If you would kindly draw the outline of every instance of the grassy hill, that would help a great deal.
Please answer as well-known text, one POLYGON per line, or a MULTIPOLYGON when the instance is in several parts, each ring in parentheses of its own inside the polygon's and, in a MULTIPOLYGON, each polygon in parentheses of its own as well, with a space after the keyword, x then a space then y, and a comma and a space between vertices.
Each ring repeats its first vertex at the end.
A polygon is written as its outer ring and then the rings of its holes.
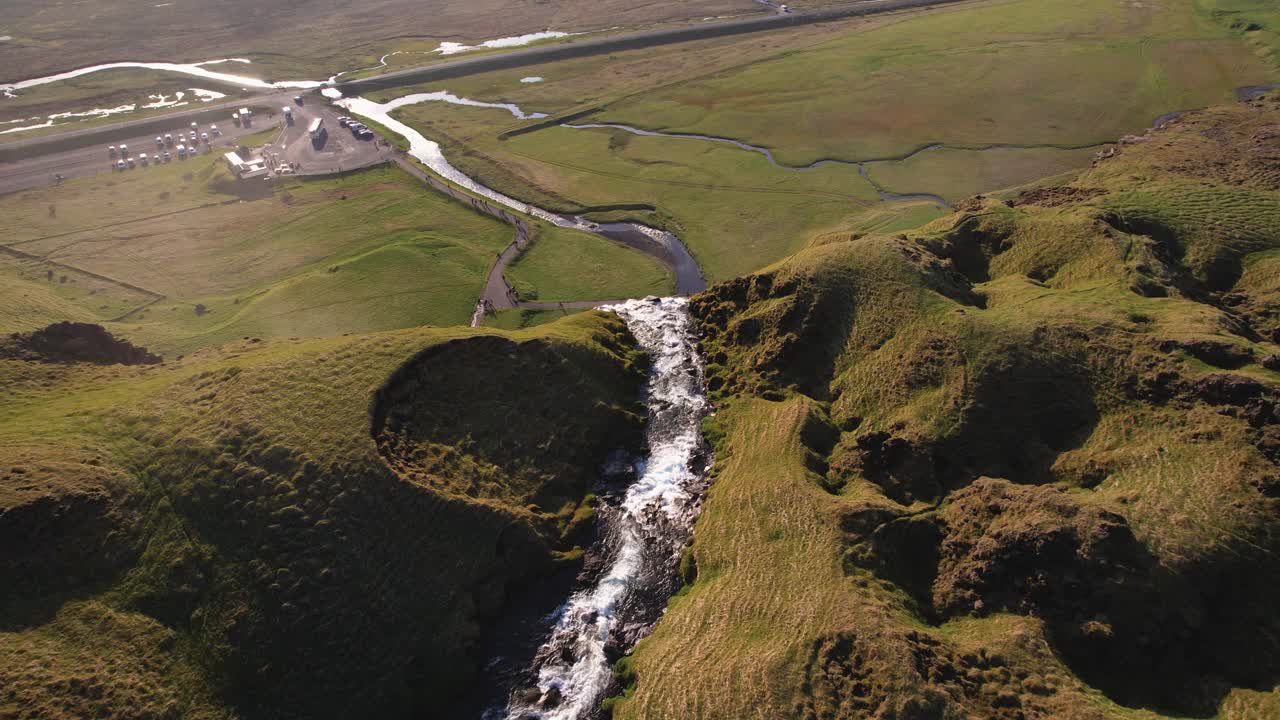
POLYGON ((10 337, 0 352, 0 573, 0 715, 15 718, 158 718, 423 716, 480 678, 475 646, 482 627, 523 585, 579 561, 585 495, 606 453, 637 442, 642 409, 635 405, 643 370, 625 327, 614 317, 590 312, 537 330, 512 333, 422 329, 323 339, 232 343, 162 364, 96 364, 93 358, 132 356, 95 335, 57 356, 48 341, 10 337))
POLYGON ((717 447, 716 478, 697 524, 686 585, 652 635, 620 667, 626 695, 611 702, 613 718, 1043 718, 1272 717, 1280 710, 1280 622, 1275 613, 1280 576, 1276 436, 1280 360, 1271 267, 1280 241, 1280 102, 1273 99, 1197 112, 1127 145, 1068 182, 963 203, 960 211, 916 231, 894 234, 836 233, 761 273, 718 285, 695 299, 710 382, 721 409, 707 427, 717 447))

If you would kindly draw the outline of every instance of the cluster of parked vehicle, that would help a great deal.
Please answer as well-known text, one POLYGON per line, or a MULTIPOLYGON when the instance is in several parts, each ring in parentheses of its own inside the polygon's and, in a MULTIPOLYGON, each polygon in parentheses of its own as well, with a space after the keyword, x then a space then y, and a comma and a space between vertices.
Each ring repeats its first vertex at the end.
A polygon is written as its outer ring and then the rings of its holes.
POLYGON ((366 140, 372 140, 375 134, 365 125, 348 117, 344 116, 339 118, 339 126, 348 128, 357 139, 366 140))
POLYGON ((127 144, 109 146, 108 150, 114 172, 136 167, 171 162, 175 153, 180 160, 198 154, 202 145, 207 152, 212 138, 222 134, 216 125, 211 125, 207 131, 201 132, 197 123, 192 122, 189 130, 155 137, 156 152, 150 156, 144 152, 138 154, 135 158, 127 144))

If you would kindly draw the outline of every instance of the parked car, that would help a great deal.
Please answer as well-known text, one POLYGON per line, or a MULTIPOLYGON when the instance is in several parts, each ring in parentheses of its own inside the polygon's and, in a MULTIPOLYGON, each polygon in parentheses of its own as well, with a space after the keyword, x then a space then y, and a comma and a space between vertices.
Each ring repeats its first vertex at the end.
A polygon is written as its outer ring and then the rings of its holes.
POLYGON ((293 99, 296 104, 300 106, 304 105, 304 100, 302 96, 298 95, 300 96, 295 96, 293 99))
POLYGON ((135 166, 135 160, 131 157, 127 159, 127 164, 129 168, 134 168, 135 166))
POLYGON ((165 162, 169 162, 172 160, 172 156, 170 152, 167 151, 163 153, 163 161, 165 162))
POLYGON ((148 153, 140 153, 139 158, 138 157, 139 162, 143 167, 148 166, 149 162, 148 153))
POLYGON ((115 164, 115 169, 121 171, 125 170, 127 166, 124 160, 118 160, 115 164))
POLYGON ((117 158, 118 152, 116 146, 112 145, 108 146, 109 156, 112 158, 117 158))
POLYGON ((185 145, 181 144, 178 144, 176 149, 179 158, 185 158, 187 153, 185 145))
POLYGON ((164 137, 164 141, 166 146, 172 147, 174 141, 172 134, 165 134, 164 137))
POLYGON ((127 144, 121 144, 118 148, 119 155, 126 158, 129 154, 129 150, 127 144))
POLYGON ((209 137, 208 133, 201 132, 200 138, 203 142, 207 144, 209 141, 209 137))
POLYGON ((220 130, 216 124, 210 126, 209 130, 210 134, 216 137, 222 134, 220 130))
POLYGON ((341 127, 348 127, 351 121, 350 117, 339 117, 338 122, 341 127))

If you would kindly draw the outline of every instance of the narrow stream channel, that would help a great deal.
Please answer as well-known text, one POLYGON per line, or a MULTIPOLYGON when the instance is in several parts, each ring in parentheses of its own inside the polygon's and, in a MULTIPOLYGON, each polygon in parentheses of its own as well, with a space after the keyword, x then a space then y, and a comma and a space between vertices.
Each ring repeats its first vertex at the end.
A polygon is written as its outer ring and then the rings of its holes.
POLYGON ((505 110, 520 119, 534 119, 542 116, 536 113, 527 114, 513 104, 481 102, 458 97, 446 92, 412 94, 382 104, 362 97, 344 98, 336 88, 326 88, 322 93, 336 104, 355 114, 372 120, 409 141, 409 153, 438 175, 474 194, 557 226, 591 233, 627 244, 660 260, 673 271, 676 281, 676 294, 689 295, 705 290, 707 284, 697 264, 686 247, 674 234, 637 223, 623 222, 600 224, 590 222, 578 217, 558 214, 516 199, 485 186, 459 170, 448 161, 438 143, 427 138, 419 131, 393 118, 392 111, 405 106, 425 102, 440 102, 505 110))
POLYGON ((549 631, 524 679, 512 692, 504 707, 494 707, 484 713, 485 720, 588 720, 595 717, 612 681, 611 665, 650 630, 663 613, 668 599, 679 587, 677 568, 681 552, 689 540, 707 480, 708 453, 701 436, 701 422, 711 410, 704 393, 704 377, 695 328, 684 298, 650 298, 604 307, 620 315, 652 361, 645 393, 648 415, 646 430, 647 455, 633 460, 635 480, 627 484, 605 477, 597 488, 600 541, 591 553, 602 560, 595 578, 582 584, 549 619, 549 631))

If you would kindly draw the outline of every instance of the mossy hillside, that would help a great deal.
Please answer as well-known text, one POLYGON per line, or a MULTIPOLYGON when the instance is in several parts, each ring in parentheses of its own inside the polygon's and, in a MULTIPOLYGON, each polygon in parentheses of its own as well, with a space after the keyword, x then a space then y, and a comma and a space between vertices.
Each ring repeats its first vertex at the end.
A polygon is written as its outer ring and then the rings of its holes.
POLYGON ((717 444, 718 474, 697 525, 693 550, 698 575, 631 659, 636 684, 614 706, 614 717, 1152 717, 1265 715, 1280 665, 1274 609, 1277 583, 1276 380, 1268 321, 1274 314, 1267 264, 1280 242, 1268 217, 1280 204, 1266 174, 1238 168, 1275 153, 1276 102, 1254 102, 1193 114, 1128 146, 1066 185, 1036 189, 1008 203, 979 199, 919 230, 895 235, 826 234, 809 249, 756 275, 718 285, 695 299, 712 393, 722 405, 709 429, 717 444))
MULTIPOLYGON (((202 351, 164 366, 121 367, 4 360, 0 377, 13 400, 0 416, 6 487, 47 476, 39 494, 53 503, 88 495, 109 509, 78 523, 74 514, 33 546, 5 547, 17 557, 51 559, 18 594, 6 594, 4 634, 0 636, 10 704, 17 717, 155 716, 155 702, 133 703, 130 682, 150 690, 172 716, 343 717, 367 712, 403 716, 443 702, 475 680, 479 659, 470 656, 482 618, 499 610, 511 589, 552 569, 574 540, 564 535, 588 487, 590 472, 609 450, 635 441, 640 417, 636 403, 643 368, 619 320, 592 312, 518 334, 428 329, 306 341, 244 342, 202 351), (132 633, 146 650, 83 643, 59 629, 68 624, 103 624, 106 619, 151 631, 132 633), (55 561, 73 542, 90 555, 100 546, 121 547, 101 572, 63 579, 55 561), (374 433, 370 418, 393 417, 422 454, 388 452, 387 432, 374 433), (443 408, 436 392, 454 392, 443 408), (77 485, 70 467, 83 468, 77 485), (119 501, 107 491, 121 485, 119 501)), ((25 506, 6 497, 6 524, 24 517, 25 506)))

